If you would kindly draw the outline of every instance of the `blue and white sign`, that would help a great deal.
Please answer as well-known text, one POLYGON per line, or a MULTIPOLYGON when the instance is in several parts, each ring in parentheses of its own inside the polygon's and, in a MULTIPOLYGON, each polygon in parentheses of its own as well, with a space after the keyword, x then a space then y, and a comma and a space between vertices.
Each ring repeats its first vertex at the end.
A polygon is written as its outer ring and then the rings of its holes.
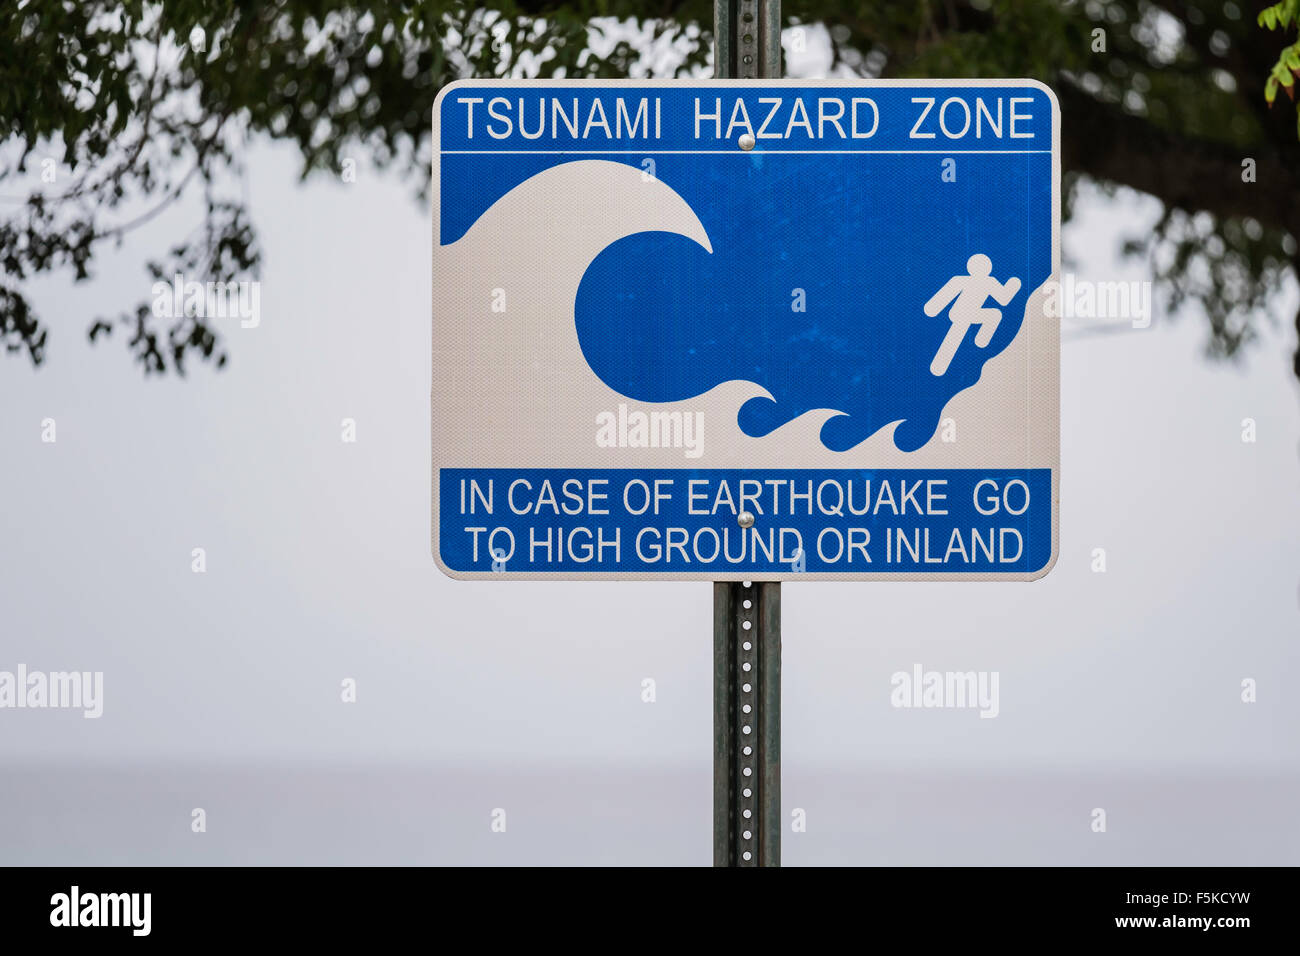
POLYGON ((462 81, 441 91, 433 116, 433 553, 441 569, 456 578, 829 579, 1031 580, 1047 573, 1057 554, 1059 498, 1059 322, 1045 306, 1059 270, 1059 110, 1051 90, 1035 81, 462 81))

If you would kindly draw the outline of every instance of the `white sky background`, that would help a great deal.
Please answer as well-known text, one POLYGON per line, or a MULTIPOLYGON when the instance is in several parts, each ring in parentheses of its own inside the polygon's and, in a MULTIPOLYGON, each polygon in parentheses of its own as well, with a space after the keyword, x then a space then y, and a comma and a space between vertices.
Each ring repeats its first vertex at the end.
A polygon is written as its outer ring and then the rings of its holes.
MULTIPOLYGON (((142 380, 118 334, 93 348, 84 339, 91 318, 152 298, 142 263, 194 226, 194 204, 173 210, 96 263, 95 280, 73 287, 64 275, 30 284, 31 299, 53 329, 47 366, 35 372, 23 357, 5 357, 1 366, 0 669, 105 671, 104 717, 57 711, 0 711, 0 761, 469 761, 502 767, 569 762, 708 765, 711 739, 711 586, 703 583, 453 582, 436 571, 429 549, 430 215, 397 176, 362 169, 354 185, 317 177, 299 187, 293 150, 259 143, 248 155, 248 197, 266 254, 259 329, 225 326, 232 363, 220 375, 196 363, 189 379, 142 380), (339 702, 342 678, 358 680, 358 704, 339 702), (191 548, 207 549, 207 574, 190 573, 191 548), (341 418, 357 419, 358 443, 340 442, 341 418), (40 421, 57 419, 58 443, 42 444, 40 421), (657 680, 657 703, 640 702, 642 678, 657 680)), ((1297 642, 1300 632, 1300 404, 1289 368, 1297 294, 1293 283, 1272 310, 1282 321, 1236 366, 1206 362, 1203 318, 1157 314, 1152 329, 1068 340, 1062 348, 1062 544, 1057 568, 1041 583, 891 584, 790 583, 784 587, 783 754, 786 764, 1007 769, 1180 767, 1294 773, 1300 755, 1297 642), (1000 671, 1001 716, 983 721, 973 712, 891 709, 889 675, 917 663, 928 669, 1000 671), (1240 702, 1240 681, 1258 680, 1258 704, 1240 702), (1092 548, 1106 548, 1109 572, 1091 573, 1092 548), (1258 443, 1241 442, 1242 418, 1258 421, 1258 443)), ((1119 240, 1155 221, 1157 204, 1126 192, 1113 201, 1091 192, 1065 233, 1065 252, 1085 279, 1147 278, 1142 263, 1118 261, 1119 240)))

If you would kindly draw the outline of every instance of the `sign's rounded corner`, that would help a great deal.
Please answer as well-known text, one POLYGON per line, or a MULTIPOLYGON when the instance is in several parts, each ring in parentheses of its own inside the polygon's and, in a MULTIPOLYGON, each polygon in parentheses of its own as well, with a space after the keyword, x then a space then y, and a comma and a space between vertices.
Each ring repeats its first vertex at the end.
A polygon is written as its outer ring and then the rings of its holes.
POLYGON ((431 544, 431 556, 436 566, 441 573, 452 580, 473 580, 473 575, 469 573, 453 569, 445 562, 440 552, 440 540, 434 539, 431 544))
POLYGON ((1046 94, 1052 106, 1053 116, 1058 122, 1061 115, 1060 104, 1054 89, 1046 83, 1040 80, 1033 78, 1025 78, 1022 82, 1029 86, 1039 90, 1046 94))
POLYGON ((477 84, 481 85, 483 81, 474 79, 458 78, 444 85, 436 95, 431 114, 435 125, 437 124, 440 108, 445 97, 454 90, 477 84))
POLYGON ((1025 579, 1028 582, 1035 582, 1043 579, 1054 569, 1057 563, 1059 555, 1059 541, 1057 535, 1053 534, 1053 542, 1052 551, 1047 561, 1042 567, 1028 575, 1025 579))

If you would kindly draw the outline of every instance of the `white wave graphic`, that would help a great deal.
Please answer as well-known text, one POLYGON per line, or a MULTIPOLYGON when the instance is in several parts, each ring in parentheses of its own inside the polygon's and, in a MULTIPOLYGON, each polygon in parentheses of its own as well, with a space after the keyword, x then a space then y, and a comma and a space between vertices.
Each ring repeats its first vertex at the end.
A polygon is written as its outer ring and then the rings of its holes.
POLYGON ((736 423, 738 409, 747 399, 771 394, 749 381, 728 381, 693 399, 666 403, 636 402, 607 387, 586 364, 576 332, 574 304, 579 284, 590 263, 611 243, 643 231, 680 233, 712 253, 711 241, 695 212, 671 187, 627 164, 584 159, 552 167, 524 181, 494 203, 456 243, 434 246, 433 437, 440 461, 485 467, 537 464, 579 467, 996 467, 1055 461, 1058 396, 1053 384, 1031 382, 1029 356, 1059 349, 1059 320, 1044 316, 1042 287, 1030 297, 1021 330, 1007 348, 985 364, 980 382, 951 399, 943 415, 957 421, 958 441, 944 444, 937 435, 923 448, 907 454, 894 447, 891 424, 848 452, 832 452, 820 442, 820 428, 838 410, 813 409, 759 439, 744 434, 736 423), (673 448, 601 448, 595 442, 597 415, 615 410, 621 402, 648 411, 704 412, 703 456, 689 461, 673 448), (486 380, 497 384, 488 390, 476 385, 486 380), (1025 421, 1041 423, 1027 431, 1025 421))

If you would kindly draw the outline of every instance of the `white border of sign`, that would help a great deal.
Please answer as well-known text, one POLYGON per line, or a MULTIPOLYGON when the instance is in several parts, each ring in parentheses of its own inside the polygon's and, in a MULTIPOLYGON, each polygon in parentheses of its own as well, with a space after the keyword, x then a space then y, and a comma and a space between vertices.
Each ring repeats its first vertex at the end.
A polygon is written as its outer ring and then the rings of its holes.
MULTIPOLYGON (((573 581, 577 580, 710 581, 915 581, 1021 582, 1041 579, 1053 569, 1059 556, 1060 534, 1059 341, 1058 337, 1057 407, 1052 461, 1052 541, 1049 562, 1039 571, 1026 574, 982 572, 823 572, 739 573, 720 567, 706 571, 673 570, 656 572, 642 570, 577 572, 569 571, 456 571, 444 565, 439 550, 439 467, 472 467, 469 462, 440 462, 435 435, 436 411, 431 372, 430 426, 432 471, 431 528, 432 557, 442 573, 456 580, 530 580, 573 581)), ((1061 112, 1056 95, 1050 87, 1035 79, 961 79, 813 80, 789 79, 720 80, 703 78, 623 80, 541 79, 471 79, 454 81, 441 89, 434 102, 432 120, 432 166, 431 191, 433 254, 435 263, 440 236, 440 111, 443 99, 456 89, 506 89, 535 87, 550 84, 579 87, 643 89, 661 87, 772 87, 854 89, 893 87, 979 88, 1032 87, 1046 93, 1052 105, 1052 281, 1059 281, 1061 246, 1061 112)), ((518 468, 566 467, 565 463, 520 464, 518 468)), ((574 154, 591 155, 592 150, 573 150, 574 154)), ((680 470, 690 471, 699 466, 683 465, 680 470)), ((619 154, 640 151, 620 149, 619 154)), ((439 308, 435 294, 433 309, 439 308)))

